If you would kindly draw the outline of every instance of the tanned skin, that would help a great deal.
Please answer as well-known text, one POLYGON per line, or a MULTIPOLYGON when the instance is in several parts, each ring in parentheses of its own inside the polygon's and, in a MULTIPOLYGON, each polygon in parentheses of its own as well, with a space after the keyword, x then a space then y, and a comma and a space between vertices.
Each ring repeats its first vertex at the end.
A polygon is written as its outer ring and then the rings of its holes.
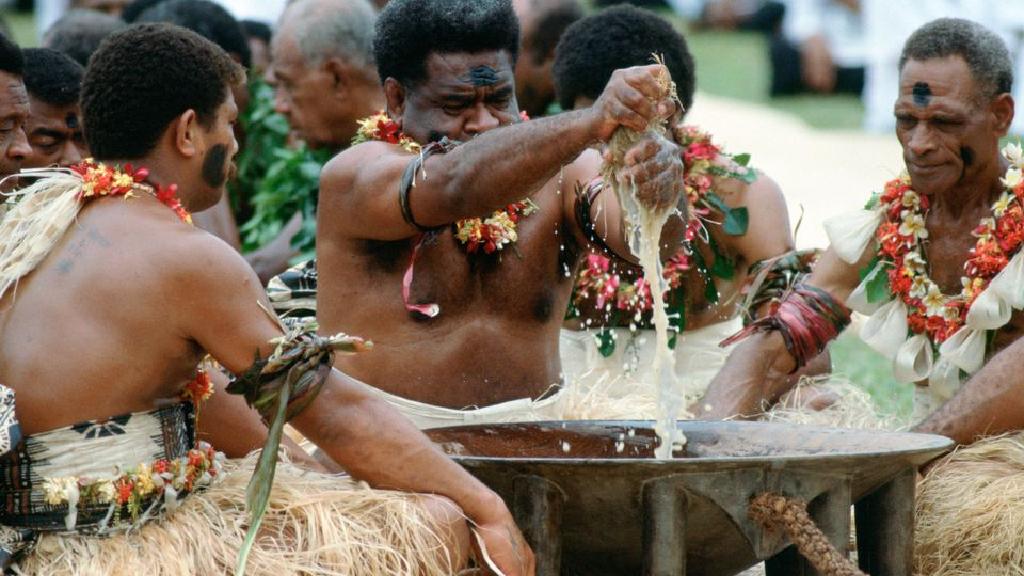
MULTIPOLYGON (((151 410, 175 399, 206 353, 237 374, 250 367, 256 354, 265 357, 274 350, 268 342, 282 331, 260 306, 270 307, 257 277, 237 252, 207 233, 179 221, 175 214, 149 194, 130 199, 107 198, 90 201, 53 252, 0 301, 0 380, 17 392, 17 415, 26 434, 34 434, 90 419, 101 419, 130 412, 151 410)), ((436 495, 450 499, 478 526, 492 557, 507 575, 533 574, 533 557, 500 498, 459 467, 385 402, 374 399, 357 383, 335 371, 313 404, 290 423, 351 474, 377 487, 436 495)), ((153 183, 178 183, 181 200, 192 211, 206 208, 218 202, 237 147, 232 129, 238 111, 230 94, 218 111, 213 127, 205 129, 191 109, 172 121, 150 154, 132 163, 149 167, 153 183), (206 159, 220 156, 222 164, 219 170, 206 159)), ((200 417, 215 443, 222 434, 250 436, 249 445, 258 445, 262 431, 252 429, 251 418, 238 417, 240 401, 235 399, 207 404, 200 417), (219 430, 217 422, 243 426, 242 430, 219 430)), ((455 559, 465 558, 469 535, 460 511, 450 506, 428 506, 454 534, 449 548, 455 559)))
MULTIPOLYGON (((325 332, 343 331, 371 338, 376 345, 370 354, 337 359, 337 366, 352 376, 404 398, 459 409, 542 395, 561 382, 557 340, 578 259, 589 246, 573 214, 574 187, 597 176, 602 160, 595 152, 582 153, 590 146, 607 140, 619 125, 642 130, 655 115, 671 115, 674 109, 655 79, 665 68, 652 66, 616 71, 600 99, 591 108, 518 124, 510 54, 503 52, 431 54, 427 60, 428 80, 408 90, 393 78, 384 82, 389 113, 416 142, 428 142, 442 136, 466 142, 448 154, 431 156, 409 197, 413 216, 421 226, 442 227, 435 241, 424 247, 416 264, 411 302, 439 304, 440 315, 428 320, 406 311, 402 298, 402 280, 418 230, 403 220, 398 197, 400 178, 414 156, 395 145, 373 142, 348 149, 329 163, 322 174, 318 221, 319 319, 325 332), (450 224, 458 219, 481 216, 530 196, 540 211, 519 221, 518 241, 499 254, 470 256, 453 235, 450 224)), ((650 205, 675 206, 681 196, 682 165, 676 145, 645 140, 627 153, 627 162, 638 186, 638 198, 650 205)), ((617 253, 628 255, 614 194, 602 194, 594 212, 599 229, 617 253)), ((681 219, 672 217, 662 236, 663 245, 678 246, 683 230, 681 219)))
POLYGON ((0 71, 0 176, 5 176, 17 173, 20 169, 24 160, 33 153, 26 134, 26 125, 30 112, 29 98, 21 76, 6 72, 0 71))
MULTIPOLYGON (((925 221, 929 232, 926 251, 931 277, 947 295, 958 293, 964 263, 977 240, 970 234, 982 218, 991 216, 991 205, 1003 190, 1000 180, 1007 167, 998 150, 998 139, 1006 134, 1014 114, 1014 104, 1009 94, 985 97, 960 55, 921 61, 909 60, 901 71, 899 96, 895 105, 898 137, 915 192, 930 196, 931 208, 925 221)), ((787 376, 795 364, 778 332, 752 336, 735 350, 703 399, 692 408, 702 419, 758 414, 763 406, 776 400, 790 388, 787 376)), ((1012 365, 1015 357, 1009 351, 995 355, 986 367, 967 383, 958 395, 918 428, 923 431, 940 432, 966 442, 982 431, 992 432, 1024 425, 1024 409, 1019 400, 1000 402, 999 394, 1020 394, 1024 381, 1021 371, 1012 365), (999 378, 1004 378, 997 387, 994 382, 999 378)), ((843 302, 860 282, 858 273, 874 256, 876 247, 870 246, 857 264, 851 265, 840 259, 831 248, 822 257, 807 282, 826 291, 843 302)), ((1019 312, 996 335, 994 345, 997 351, 1013 344, 1023 332, 1024 320, 1019 312)))

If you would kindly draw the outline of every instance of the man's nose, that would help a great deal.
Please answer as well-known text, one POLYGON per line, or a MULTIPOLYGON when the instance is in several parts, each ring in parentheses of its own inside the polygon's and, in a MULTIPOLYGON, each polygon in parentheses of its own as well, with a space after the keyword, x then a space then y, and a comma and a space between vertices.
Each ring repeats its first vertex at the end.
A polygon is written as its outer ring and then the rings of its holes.
POLYGON ((77 144, 72 140, 70 139, 64 144, 59 161, 60 166, 69 166, 77 164, 83 159, 82 152, 77 144))
POLYGON ((22 160, 32 154, 32 150, 23 127, 17 127, 11 144, 8 148, 6 153, 9 158, 22 160))
POLYGON ((920 122, 911 130, 908 146, 915 156, 924 156, 935 148, 935 144, 931 128, 926 123, 920 122))
POLYGON ((474 135, 482 133, 500 126, 500 122, 496 115, 494 115, 486 105, 480 103, 474 109, 470 118, 466 123, 465 130, 466 132, 474 135))

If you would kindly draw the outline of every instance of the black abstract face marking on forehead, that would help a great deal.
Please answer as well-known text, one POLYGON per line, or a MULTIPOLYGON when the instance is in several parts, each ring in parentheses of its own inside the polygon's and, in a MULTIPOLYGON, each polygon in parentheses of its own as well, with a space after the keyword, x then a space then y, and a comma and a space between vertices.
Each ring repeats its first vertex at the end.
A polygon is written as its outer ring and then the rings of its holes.
POLYGON ((68 129, 74 130, 79 127, 79 122, 78 117, 75 113, 69 112, 65 118, 65 124, 68 129))
POLYGON ((478 87, 487 86, 492 86, 498 83, 498 75, 496 70, 490 66, 484 65, 473 67, 463 79, 478 87))
POLYGON ((960 149, 960 154, 965 168, 970 166, 974 163, 975 157, 975 152, 971 147, 967 146, 961 146, 960 149))
POLYGON ((932 96, 932 92, 928 83, 924 82, 918 82, 914 84, 912 91, 913 98, 915 105, 922 107, 926 106, 930 103, 932 96))

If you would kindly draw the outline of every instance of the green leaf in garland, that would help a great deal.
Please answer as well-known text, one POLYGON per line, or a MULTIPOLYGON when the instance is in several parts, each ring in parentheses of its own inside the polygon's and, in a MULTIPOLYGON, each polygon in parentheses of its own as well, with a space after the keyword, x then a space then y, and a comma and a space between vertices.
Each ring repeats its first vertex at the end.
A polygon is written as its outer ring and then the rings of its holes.
POLYGON ((871 210, 877 208, 880 201, 880 194, 874 192, 866 203, 864 207, 865 210, 871 210))
POLYGON ((595 334, 595 339, 597 343, 599 353, 604 357, 609 357, 614 353, 615 347, 615 341, 613 331, 608 328, 603 328, 595 334))
POLYGON ((714 254, 715 259, 710 270, 711 274, 716 277, 728 280, 734 278, 736 265, 734 260, 733 260, 721 252, 717 243, 713 238, 709 238, 709 244, 714 254))
POLYGON ((743 153, 732 156, 733 161, 739 165, 745 167, 747 167, 750 161, 751 157, 750 153, 743 153))
POLYGON ((746 207, 729 208, 725 203, 717 194, 710 192, 703 196, 711 206, 723 213, 723 230, 727 235, 734 236, 741 236, 746 234, 749 224, 749 214, 746 207))
POLYGON ((694 265, 698 273, 705 283, 704 295, 705 299, 708 303, 714 304, 719 301, 719 294, 713 278, 709 272, 704 255, 698 250, 693 250, 693 257, 694 265))
POLYGON ((863 276, 862 282, 865 286, 865 292, 868 303, 878 303, 883 302, 891 298, 892 294, 887 269, 892 265, 888 262, 877 259, 872 260, 873 267, 870 265, 864 269, 868 272, 863 276))

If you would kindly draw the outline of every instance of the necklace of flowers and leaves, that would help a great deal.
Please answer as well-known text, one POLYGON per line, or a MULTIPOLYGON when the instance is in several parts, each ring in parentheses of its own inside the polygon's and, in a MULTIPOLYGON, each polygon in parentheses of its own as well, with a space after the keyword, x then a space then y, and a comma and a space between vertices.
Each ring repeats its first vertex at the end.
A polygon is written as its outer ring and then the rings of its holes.
POLYGON ((145 181, 149 174, 149 170, 143 167, 135 168, 129 163, 121 167, 94 162, 91 158, 72 166, 71 170, 80 175, 84 183, 78 196, 82 201, 102 197, 120 197, 129 198, 134 196, 133 192, 142 191, 150 193, 160 202, 175 212, 182 221, 191 224, 191 215, 182 205, 177 195, 177 184, 171 184, 167 186, 150 184, 145 181))
MULTIPOLYGON (((731 236, 743 236, 748 229, 749 215, 746 207, 730 208, 713 188, 715 177, 737 180, 749 184, 757 178, 757 172, 749 166, 750 154, 731 155, 714 143, 710 134, 692 126, 685 126, 678 130, 676 136, 682 149, 685 189, 693 216, 686 228, 683 247, 663 265, 663 276, 671 288, 666 294, 666 303, 672 307, 669 316, 671 326, 677 334, 685 330, 686 304, 683 281, 686 273, 695 267, 704 282, 704 299, 715 304, 720 298, 714 278, 731 279, 735 274, 735 262, 724 254, 707 230, 708 224, 720 225, 724 233, 731 236), (710 267, 703 254, 694 244, 699 241, 707 245, 715 257, 710 267), (712 223, 711 216, 717 212, 723 219, 712 223)), ((608 357, 616 350, 612 328, 628 320, 631 327, 644 328, 650 327, 649 313, 653 305, 649 284, 642 274, 637 274, 634 280, 624 279, 609 255, 590 254, 585 268, 578 274, 566 319, 579 317, 583 306, 589 301, 596 311, 605 315, 605 324, 596 336, 600 353, 608 357)), ((674 345, 674 335, 669 344, 674 345)))
MULTIPOLYGON (((521 201, 508 205, 505 209, 494 211, 490 217, 458 220, 454 225, 455 236, 466 248, 467 253, 475 254, 481 251, 486 254, 492 254, 517 241, 517 227, 520 219, 536 212, 539 208, 531 199, 527 198, 521 201)), ((421 150, 421 146, 401 131, 399 125, 382 112, 358 121, 359 127, 351 143, 356 144, 369 141, 381 141, 398 145, 406 151, 418 154, 421 150)))
POLYGON ((930 236, 925 226, 930 199, 912 190, 909 176, 905 173, 885 185, 884 192, 869 203, 869 208, 881 206, 883 210, 883 221, 876 231, 879 248, 876 257, 865 269, 864 282, 868 302, 881 302, 896 295, 907 305, 909 331, 926 335, 935 349, 963 326, 975 300, 1024 244, 1024 183, 1020 170, 1011 166, 1003 180, 1004 190, 992 206, 992 215, 982 219, 972 233, 977 240, 964 264, 964 274, 961 278, 961 291, 953 296, 944 294, 930 276, 923 244, 930 236))

